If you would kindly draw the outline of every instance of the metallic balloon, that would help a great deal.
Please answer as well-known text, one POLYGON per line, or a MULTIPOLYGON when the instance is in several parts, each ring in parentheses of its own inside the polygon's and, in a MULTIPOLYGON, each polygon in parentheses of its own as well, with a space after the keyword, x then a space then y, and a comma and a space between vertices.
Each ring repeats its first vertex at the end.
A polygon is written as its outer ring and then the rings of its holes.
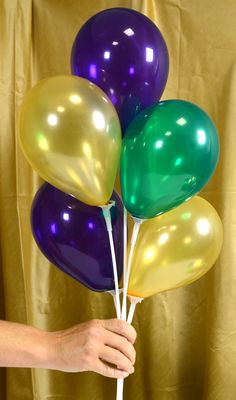
POLYGON ((157 293, 187 285, 196 280, 206 273, 213 265, 218 257, 221 250, 223 238, 223 230, 221 221, 215 209, 205 200, 199 197, 193 197, 192 199, 184 203, 178 207, 164 214, 144 222, 141 226, 134 252, 128 291, 129 295, 143 298, 151 296, 157 293))
POLYGON ((120 176, 123 201, 127 209, 133 216, 143 219, 150 218, 174 208, 189 198, 198 193, 211 177, 217 164, 219 155, 219 143, 217 131, 209 116, 201 109, 192 103, 180 100, 167 100, 154 105, 140 113, 130 125, 123 140, 121 160, 120 176))
MULTIPOLYGON (((112 262, 108 235, 105 222, 101 208, 88 206, 71 196, 66 194, 45 182, 36 194, 32 205, 31 214, 31 224, 34 237, 43 254, 55 265, 61 270, 94 291, 105 291, 114 289, 114 283, 112 262)), ((123 243, 122 239, 123 225, 123 207, 118 195, 114 192, 112 198, 115 202, 115 206, 111 208, 111 214, 118 273, 119 279, 122 273, 123 253, 123 243)))
POLYGON ((134 117, 139 112, 153 103, 159 100, 165 87, 169 68, 168 51, 162 34, 152 21, 144 15, 132 9, 124 8, 111 8, 100 12, 89 19, 82 27, 75 38, 72 50, 71 61, 72 73, 90 80, 103 89, 110 99, 118 112, 121 122, 123 132, 134 117))
POLYGON ((19 119, 19 133, 21 145, 26 157, 30 163, 43 178, 58 188, 73 195, 80 200, 90 205, 103 205, 107 203, 112 193, 120 155, 121 143, 121 134, 119 121, 116 111, 103 91, 87 80, 72 76, 56 76, 41 81, 29 91, 24 100, 20 110, 19 119))

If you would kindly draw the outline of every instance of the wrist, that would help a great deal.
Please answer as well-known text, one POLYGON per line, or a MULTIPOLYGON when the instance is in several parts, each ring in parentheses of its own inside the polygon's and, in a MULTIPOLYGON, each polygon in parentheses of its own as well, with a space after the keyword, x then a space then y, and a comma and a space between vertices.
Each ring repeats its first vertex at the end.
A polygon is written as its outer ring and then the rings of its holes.
POLYGON ((33 368, 41 368, 50 369, 53 362, 54 352, 52 336, 50 332, 43 331, 36 328, 32 328, 31 334, 31 338, 26 338, 25 346, 22 345, 22 350, 23 354, 19 355, 22 360, 22 365, 21 365, 21 360, 19 360, 19 366, 33 368))
POLYGON ((42 332, 41 341, 41 345, 39 349, 39 354, 40 360, 38 361, 42 364, 42 368, 51 369, 53 370, 58 369, 59 359, 59 355, 60 351, 59 350, 60 344, 58 332, 50 332, 44 331, 42 332))

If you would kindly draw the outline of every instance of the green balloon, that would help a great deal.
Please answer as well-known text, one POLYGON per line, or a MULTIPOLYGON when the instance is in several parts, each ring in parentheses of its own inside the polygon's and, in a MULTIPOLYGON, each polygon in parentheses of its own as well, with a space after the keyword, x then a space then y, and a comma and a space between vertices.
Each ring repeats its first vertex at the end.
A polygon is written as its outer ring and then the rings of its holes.
POLYGON ((126 208, 135 217, 145 219, 161 214, 177 206, 199 192, 211 177, 216 167, 219 155, 219 143, 217 131, 210 117, 200 108, 194 104, 183 100, 168 100, 157 103, 146 109, 137 116, 129 126, 125 134, 122 147, 120 175, 123 201, 126 208))

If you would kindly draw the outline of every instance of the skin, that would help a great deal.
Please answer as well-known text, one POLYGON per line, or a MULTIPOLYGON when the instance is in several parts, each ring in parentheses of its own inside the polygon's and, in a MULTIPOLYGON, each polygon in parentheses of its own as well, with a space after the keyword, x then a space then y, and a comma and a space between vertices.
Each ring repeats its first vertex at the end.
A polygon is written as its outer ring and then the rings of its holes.
POLYGON ((113 319, 108 320, 93 320, 79 324, 65 330, 53 332, 46 332, 30 326, 6 321, 0 321, 0 366, 5 367, 17 367, 44 368, 69 372, 93 371, 107 377, 116 378, 124 378, 134 372, 135 354, 134 344, 136 337, 136 333, 133 327, 124 321, 113 319))

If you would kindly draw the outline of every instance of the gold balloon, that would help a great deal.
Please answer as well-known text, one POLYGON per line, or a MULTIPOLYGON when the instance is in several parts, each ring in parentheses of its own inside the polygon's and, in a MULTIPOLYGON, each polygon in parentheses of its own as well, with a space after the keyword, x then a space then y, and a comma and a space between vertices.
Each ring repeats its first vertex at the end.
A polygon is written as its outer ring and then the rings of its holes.
POLYGON ((111 196, 113 190, 121 149, 121 131, 118 116, 111 102, 102 90, 92 83, 85 79, 73 76, 56 76, 41 81, 29 91, 24 100, 19 112, 19 132, 20 142, 24 153, 29 162, 42 178, 63 191, 69 193, 88 205, 103 205, 107 203, 111 196))
POLYGON ((223 239, 223 230, 221 221, 215 209, 205 200, 199 197, 195 197, 180 206, 162 215, 146 221, 141 225, 133 256, 128 292, 129 295, 137 297, 144 298, 151 296, 157 293, 187 285, 196 280, 206 273, 214 264, 221 250, 223 239))

